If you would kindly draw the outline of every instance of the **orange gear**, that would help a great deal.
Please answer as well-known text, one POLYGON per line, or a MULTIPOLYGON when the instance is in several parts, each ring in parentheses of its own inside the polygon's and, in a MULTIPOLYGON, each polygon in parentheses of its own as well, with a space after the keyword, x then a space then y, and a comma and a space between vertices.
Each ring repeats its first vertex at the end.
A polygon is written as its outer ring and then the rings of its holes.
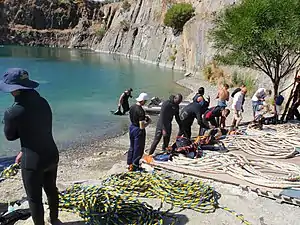
POLYGON ((131 163, 128 167, 128 171, 134 171, 133 163, 132 165, 131 163))
POLYGON ((149 164, 153 162, 153 157, 150 155, 146 155, 146 157, 145 155, 143 159, 149 164))

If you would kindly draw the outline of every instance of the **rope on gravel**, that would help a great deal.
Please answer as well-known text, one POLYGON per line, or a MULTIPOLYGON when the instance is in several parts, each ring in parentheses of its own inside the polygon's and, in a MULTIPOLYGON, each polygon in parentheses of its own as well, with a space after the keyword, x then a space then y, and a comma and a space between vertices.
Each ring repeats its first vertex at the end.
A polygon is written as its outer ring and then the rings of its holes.
POLYGON ((244 135, 228 136, 222 141, 226 147, 230 150, 241 150, 251 155, 266 158, 281 159, 294 157, 298 152, 295 147, 300 147, 300 124, 281 124, 283 125, 265 126, 267 129, 261 131, 250 129, 247 130, 247 134, 251 133, 251 135, 244 135))
POLYGON ((16 175, 17 175, 18 171, 20 168, 19 164, 15 163, 16 164, 13 164, 3 170, 0 175, 0 178, 7 179, 12 177, 16 175))
POLYGON ((204 172, 213 173, 225 173, 230 175, 236 178, 247 181, 251 183, 266 187, 275 188, 283 188, 300 187, 300 166, 293 164, 261 159, 258 158, 254 159, 248 159, 241 155, 230 153, 215 153, 211 154, 206 154, 203 158, 191 159, 181 156, 173 157, 173 161, 169 161, 166 163, 172 165, 186 169, 204 172))
POLYGON ((274 133, 280 135, 280 136, 289 137, 294 136, 296 137, 300 135, 300 123, 285 123, 287 124, 268 125, 264 125, 264 129, 263 130, 259 130, 248 127, 247 129, 247 133, 249 134, 258 135, 264 135, 268 134, 273 135, 274 133))
POLYGON ((218 206, 218 200, 220 196, 211 186, 207 185, 200 181, 186 181, 176 180, 164 174, 140 172, 133 172, 131 173, 125 173, 114 175, 103 181, 102 186, 82 186, 76 185, 61 193, 60 198, 60 208, 67 211, 76 212, 89 224, 163 224, 163 218, 168 217, 173 219, 172 225, 176 223, 176 217, 169 212, 175 207, 178 207, 181 211, 185 209, 191 209, 203 213, 213 213, 218 208, 224 209, 237 217, 245 224, 250 224, 243 216, 230 209, 218 206), (144 198, 161 199, 161 206, 156 210, 147 204, 139 202, 136 198, 144 198), (171 209, 162 212, 163 203, 170 203, 171 209))

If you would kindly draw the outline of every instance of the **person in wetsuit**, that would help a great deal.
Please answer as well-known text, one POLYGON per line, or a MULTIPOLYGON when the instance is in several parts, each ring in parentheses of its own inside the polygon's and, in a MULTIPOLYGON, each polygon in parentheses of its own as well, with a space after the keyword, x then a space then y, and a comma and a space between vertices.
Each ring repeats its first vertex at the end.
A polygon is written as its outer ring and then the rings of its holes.
POLYGON ((157 123, 154 141, 153 142, 150 148, 149 155, 153 155, 154 152, 156 148, 162 137, 163 137, 163 143, 162 148, 164 151, 168 147, 170 140, 172 129, 172 122, 174 115, 180 129, 181 125, 181 122, 179 116, 179 105, 182 101, 182 97, 183 98, 181 94, 177 94, 176 96, 171 95, 169 99, 170 100, 165 101, 162 105, 159 118, 157 123))
POLYGON ((198 91, 195 96, 194 96, 192 100, 194 101, 192 102, 199 102, 198 99, 200 97, 204 98, 202 99, 208 102, 209 104, 210 102, 210 98, 208 95, 207 101, 204 97, 205 90, 204 87, 200 87, 198 90, 198 91))
POLYGON ((129 98, 132 98, 132 95, 131 94, 133 90, 132 88, 129 89, 124 91, 121 95, 119 99, 118 108, 118 110, 113 114, 118 115, 124 115, 124 114, 129 111, 130 107, 129 106, 129 98), (121 112, 121 107, 122 105, 123 112, 121 112))
POLYGON ((145 144, 146 136, 146 132, 145 128, 151 123, 151 120, 149 116, 146 116, 145 112, 142 106, 146 104, 147 100, 149 100, 147 93, 141 93, 137 99, 136 100, 136 104, 135 104, 130 107, 129 114, 131 124, 129 128, 130 146, 128 153, 127 160, 128 170, 131 171, 135 171, 140 170, 139 166, 139 162, 142 157, 144 153, 145 144))
POLYGON ((50 212, 50 220, 51 224, 60 224, 58 217, 58 191, 56 186, 57 172, 59 157, 58 150, 52 135, 52 112, 47 100, 40 96, 38 92, 34 89, 40 84, 29 79, 28 72, 20 68, 11 68, 5 72, 0 83, 0 90, 12 94, 15 100, 14 105, 9 108, 5 111, 3 120, 4 126, 4 133, 8 141, 20 139, 21 147, 21 151, 16 158, 16 163, 21 163, 21 170, 24 187, 26 192, 33 221, 35 225, 44 225, 44 212, 42 200, 42 187, 47 195, 50 212))
POLYGON ((199 102, 201 99, 201 97, 198 97, 198 101, 197 102, 193 102, 183 108, 180 114, 181 124, 181 128, 179 131, 178 136, 183 136, 189 139, 191 138, 191 127, 193 123, 195 118, 196 118, 199 125, 202 126, 202 114, 207 110, 208 106, 208 102, 203 102, 203 104, 199 104, 199 102))
POLYGON ((203 118, 203 124, 205 129, 210 129, 209 123, 210 124, 215 128, 222 127, 220 128, 225 128, 225 123, 226 119, 230 113, 230 110, 219 106, 217 106, 209 109, 204 113, 203 118), (219 121, 219 118, 221 118, 221 121, 219 121))

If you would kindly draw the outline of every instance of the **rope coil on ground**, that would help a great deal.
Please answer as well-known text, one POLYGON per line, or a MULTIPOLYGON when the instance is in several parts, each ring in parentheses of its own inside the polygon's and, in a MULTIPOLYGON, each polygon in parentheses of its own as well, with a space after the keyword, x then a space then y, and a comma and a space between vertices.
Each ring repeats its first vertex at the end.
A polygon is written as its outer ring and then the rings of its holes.
POLYGON ((153 173, 146 173, 134 172, 132 173, 124 173, 111 176, 103 182, 101 187, 93 186, 88 187, 76 185, 68 189, 60 195, 60 209, 70 211, 77 212, 90 224, 139 224, 163 224, 163 217, 170 217, 174 219, 171 224, 175 224, 176 218, 169 213, 174 207, 178 207, 181 211, 185 209, 192 209, 199 212, 206 213, 213 213, 218 207, 231 213, 241 220, 245 224, 250 224, 243 216, 225 207, 219 207, 217 200, 220 198, 220 195, 209 186, 200 181, 182 181, 173 179, 163 174, 153 173), (148 204, 139 202, 134 198, 155 198, 161 200, 161 205, 158 210, 154 210, 148 204), (161 210, 163 202, 171 204, 171 209, 164 211, 161 210))
POLYGON ((274 188, 281 188, 300 187, 300 166, 293 164, 261 159, 248 159, 241 155, 230 153, 210 153, 212 154, 207 154, 202 158, 194 159, 190 159, 182 156, 174 157, 173 156, 173 160, 168 162, 168 164, 187 169, 205 172, 214 173, 218 173, 222 172, 230 175, 239 179, 244 180, 257 185, 274 188))
POLYGON ((251 135, 244 135, 228 136, 222 141, 226 147, 230 150, 241 150, 251 155, 257 156, 265 158, 282 159, 294 157, 298 152, 295 148, 300 146, 300 125, 296 124, 284 124, 282 125, 266 126, 267 129, 260 131, 251 129, 247 129, 247 133, 251 133, 251 135))
POLYGON ((18 171, 20 168, 19 164, 16 163, 11 165, 10 166, 3 170, 0 174, 0 178, 7 179, 12 177, 16 175, 17 175, 18 171))

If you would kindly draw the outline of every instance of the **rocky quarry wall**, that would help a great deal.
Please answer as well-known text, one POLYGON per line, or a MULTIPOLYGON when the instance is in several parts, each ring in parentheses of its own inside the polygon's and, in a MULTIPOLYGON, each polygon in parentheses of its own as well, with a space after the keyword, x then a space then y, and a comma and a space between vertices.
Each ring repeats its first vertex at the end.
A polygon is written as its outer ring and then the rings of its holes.
POLYGON ((61 47, 75 47, 90 48, 101 52, 118 53, 129 57, 136 58, 162 66, 194 72, 210 60, 213 52, 208 42, 207 32, 211 25, 212 14, 221 9, 224 5, 232 4, 235 0, 188 0, 184 1, 176 0, 137 0, 129 1, 130 7, 125 9, 122 2, 107 4, 97 3, 88 1, 48 0, 4 0, 0 5, 0 43, 5 44, 13 44, 61 47), (193 4, 196 10, 196 16, 186 23, 182 34, 175 36, 170 28, 163 25, 164 16, 168 8, 175 2, 187 2, 193 4), (101 31, 102 26, 106 26, 106 32, 101 31))
MULTIPOLYGON (((88 48, 100 52, 115 53, 161 66, 194 73, 201 72, 205 65, 211 62, 214 51, 209 42, 208 31, 213 25, 212 20, 214 15, 226 5, 234 4, 236 0, 128 0, 129 4, 125 8, 122 2, 105 4, 100 2, 95 2, 83 0, 0 0, 0 44, 18 44, 22 45, 79 48, 88 48), (186 23, 182 33, 174 36, 172 29, 163 25, 164 16, 168 8, 173 4, 181 2, 191 3, 195 9, 196 15, 186 23)), ((223 67, 226 73, 237 71, 251 75, 258 79, 258 86, 265 86, 270 84, 269 78, 261 75, 256 71, 231 67, 223 67)))

